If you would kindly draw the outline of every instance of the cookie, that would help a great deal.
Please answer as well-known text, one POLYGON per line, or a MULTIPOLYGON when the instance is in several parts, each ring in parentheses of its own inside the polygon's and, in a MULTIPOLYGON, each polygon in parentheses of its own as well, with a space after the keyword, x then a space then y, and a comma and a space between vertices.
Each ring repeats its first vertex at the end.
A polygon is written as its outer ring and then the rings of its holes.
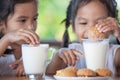
POLYGON ((75 73, 79 70, 78 69, 72 66, 65 68, 65 71, 70 71, 74 73, 75 73))
POLYGON ((56 72, 56 76, 61 76, 72 77, 76 77, 76 73, 78 69, 74 67, 67 67, 67 68, 59 70, 56 72))
POLYGON ((107 76, 112 76, 112 71, 108 70, 110 69, 104 68, 100 68, 96 70, 95 71, 99 77, 100 76, 104 77, 107 76))
POLYGON ((77 72, 77 76, 82 77, 93 77, 97 76, 96 72, 92 71, 94 70, 88 69, 79 69, 77 72))
POLYGON ((106 33, 100 32, 98 31, 96 27, 91 27, 88 31, 87 33, 88 37, 88 39, 95 40, 101 40, 109 37, 108 36, 106 33))

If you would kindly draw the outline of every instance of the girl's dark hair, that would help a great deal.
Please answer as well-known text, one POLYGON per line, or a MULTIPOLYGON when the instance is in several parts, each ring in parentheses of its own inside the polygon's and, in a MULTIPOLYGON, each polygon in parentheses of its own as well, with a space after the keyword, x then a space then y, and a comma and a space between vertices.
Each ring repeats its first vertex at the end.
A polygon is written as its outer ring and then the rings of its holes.
POLYGON ((16 4, 20 4, 29 2, 34 1, 38 1, 36 0, 0 0, 0 21, 6 22, 7 19, 10 14, 14 13, 14 8, 16 4))
MULTIPOLYGON (((65 29, 66 27, 63 37, 63 47, 68 47, 69 40, 68 29, 70 25, 70 20, 74 21, 75 18, 78 10, 79 8, 87 4, 92 1, 94 0, 71 0, 68 6, 66 14, 66 19, 64 20, 65 24, 65 29)), ((117 19, 118 21, 118 11, 116 7, 117 7, 117 4, 115 0, 98 0, 105 5, 107 7, 108 11, 108 15, 112 17, 117 19)))
POLYGON ((69 38, 68 29, 70 25, 71 15, 72 3, 71 5, 72 1, 71 1, 67 9, 67 12, 66 19, 65 19, 61 22, 65 22, 65 31, 63 37, 63 47, 68 47, 69 42, 69 38))
MULTIPOLYGON (((29 3, 27 2, 35 1, 37 4, 37 0, 0 0, 0 24, 2 22, 6 23, 7 19, 10 14, 14 14, 14 9, 16 4, 29 3)), ((9 53, 14 50, 7 49, 5 52, 5 53, 9 53)), ((3 35, 2 31, 0 31, 0 40, 4 34, 3 35)))

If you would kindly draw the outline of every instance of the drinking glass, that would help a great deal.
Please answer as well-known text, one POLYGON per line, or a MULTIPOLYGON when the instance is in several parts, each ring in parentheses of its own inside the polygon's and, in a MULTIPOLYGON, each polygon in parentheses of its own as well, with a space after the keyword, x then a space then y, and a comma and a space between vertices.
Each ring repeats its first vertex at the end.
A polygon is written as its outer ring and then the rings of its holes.
POLYGON ((94 70, 98 69, 99 68, 104 68, 106 63, 106 58, 107 52, 109 48, 109 39, 98 40, 94 40, 84 39, 82 40, 83 46, 83 47, 85 55, 86 64, 87 68, 94 70))
POLYGON ((47 61, 48 56, 49 44, 40 44, 36 46, 32 46, 28 44, 23 44, 22 47, 22 51, 23 63, 26 75, 29 80, 40 80, 38 79, 43 77, 41 76, 45 73, 47 61))

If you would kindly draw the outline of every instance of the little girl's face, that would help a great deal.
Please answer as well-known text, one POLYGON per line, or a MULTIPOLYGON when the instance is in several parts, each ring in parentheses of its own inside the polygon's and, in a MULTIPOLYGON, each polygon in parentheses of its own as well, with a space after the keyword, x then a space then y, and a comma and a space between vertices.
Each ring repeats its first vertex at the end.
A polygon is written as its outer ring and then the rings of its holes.
POLYGON ((30 2, 26 3, 16 4, 14 9, 14 13, 9 15, 7 21, 7 23, 5 25, 5 33, 7 33, 11 31, 23 28, 28 29, 33 29, 35 31, 36 30, 37 22, 36 20, 38 15, 37 10, 37 6, 35 2, 30 2))
POLYGON ((86 5, 85 5, 82 7, 78 9, 75 20, 74 24, 73 29, 75 32, 77 36, 79 42, 80 41, 81 41, 82 38, 87 38, 87 34, 86 36, 85 34, 89 28, 94 26, 97 22, 99 19, 103 19, 107 17, 108 16, 108 12, 105 6, 101 3, 96 0, 95 2, 95 0, 91 2, 86 5))

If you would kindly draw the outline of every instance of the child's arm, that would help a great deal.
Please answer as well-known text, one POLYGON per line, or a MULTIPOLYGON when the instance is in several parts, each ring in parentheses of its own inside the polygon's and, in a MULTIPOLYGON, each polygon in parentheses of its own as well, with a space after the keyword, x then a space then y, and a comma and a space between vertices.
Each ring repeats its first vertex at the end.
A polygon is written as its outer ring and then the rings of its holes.
POLYGON ((38 36, 34 31, 25 29, 21 29, 19 30, 15 30, 8 33, 3 36, 0 40, 0 57, 2 55, 8 46, 9 45, 14 44, 12 43, 18 44, 19 44, 19 45, 23 43, 27 43, 35 45, 40 43, 39 37, 38 36))
POLYGON ((116 35, 118 36, 116 36, 119 44, 120 42, 120 27, 119 27, 117 32, 116 35))
POLYGON ((120 77, 120 49, 119 47, 116 51, 114 59, 115 69, 115 75, 120 77))
MULTIPOLYGON (((117 39, 118 41, 116 42, 120 43, 120 25, 116 23, 116 27, 113 27, 113 34, 117 39)), ((115 22, 114 20, 113 23, 115 22)))
POLYGON ((10 44, 9 41, 8 41, 6 36, 5 36, 1 38, 0 41, 0 56, 4 53, 9 44, 10 44))
POLYGON ((49 75, 54 75, 55 74, 57 70, 64 68, 67 66, 59 56, 58 54, 60 54, 58 52, 54 54, 52 59, 50 63, 48 65, 46 70, 46 74, 49 75))
POLYGON ((49 75, 54 75, 55 74, 57 70, 62 69, 66 67, 68 66, 66 65, 69 65, 74 66, 76 62, 76 60, 78 60, 80 56, 80 53, 72 49, 65 49, 63 48, 58 51, 60 52, 55 53, 50 63, 49 65, 48 63, 48 66, 46 70, 46 74, 49 75))

